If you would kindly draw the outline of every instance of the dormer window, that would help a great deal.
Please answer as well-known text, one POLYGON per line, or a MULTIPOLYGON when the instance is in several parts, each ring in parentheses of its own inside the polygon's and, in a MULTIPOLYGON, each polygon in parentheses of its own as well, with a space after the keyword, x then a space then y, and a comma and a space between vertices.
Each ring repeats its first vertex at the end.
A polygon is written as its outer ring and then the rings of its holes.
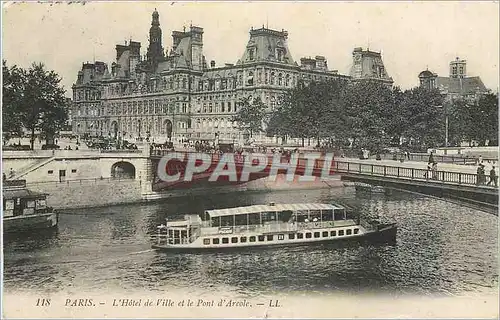
POLYGON ((255 49, 253 48, 249 48, 248 51, 248 59, 252 61, 255 59, 254 55, 255 51, 255 49))
POLYGON ((283 50, 281 49, 276 49, 276 53, 277 61, 283 61, 283 50))

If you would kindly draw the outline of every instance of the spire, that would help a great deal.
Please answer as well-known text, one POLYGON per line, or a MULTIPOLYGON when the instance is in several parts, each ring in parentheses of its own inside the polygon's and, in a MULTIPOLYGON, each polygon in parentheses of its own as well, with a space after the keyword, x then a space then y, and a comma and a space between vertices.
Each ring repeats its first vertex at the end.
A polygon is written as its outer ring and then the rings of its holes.
POLYGON ((155 10, 152 15, 152 21, 151 25, 153 26, 157 26, 161 25, 159 23, 159 14, 157 10, 156 11, 156 7, 155 10))
POLYGON ((159 61, 163 60, 165 54, 163 50, 162 43, 162 32, 160 26, 159 18, 159 14, 155 7, 155 10, 152 15, 152 20, 151 27, 149 33, 149 45, 147 51, 147 59, 151 64, 154 69, 159 61))

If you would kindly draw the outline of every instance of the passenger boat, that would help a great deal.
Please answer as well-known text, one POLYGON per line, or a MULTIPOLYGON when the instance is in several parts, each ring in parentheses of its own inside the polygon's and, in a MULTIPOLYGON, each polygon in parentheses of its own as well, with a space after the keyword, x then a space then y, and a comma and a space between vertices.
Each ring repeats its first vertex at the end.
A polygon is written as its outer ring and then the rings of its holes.
POLYGON ((58 214, 52 208, 47 206, 46 200, 47 194, 34 192, 26 188, 26 180, 3 180, 3 229, 4 233, 13 233, 30 232, 36 230, 43 230, 54 229, 58 223, 58 214))
POLYGON ((307 245, 346 240, 367 240, 377 242, 392 242, 396 240, 397 227, 395 223, 386 224, 374 223, 369 223, 358 218, 354 219, 348 218, 345 207, 334 204, 313 203, 297 204, 276 204, 272 203, 268 205, 256 205, 223 209, 207 210, 201 215, 185 215, 184 220, 169 221, 157 227, 156 243, 151 247, 155 249, 179 252, 220 251, 228 249, 240 249, 253 247, 307 245))

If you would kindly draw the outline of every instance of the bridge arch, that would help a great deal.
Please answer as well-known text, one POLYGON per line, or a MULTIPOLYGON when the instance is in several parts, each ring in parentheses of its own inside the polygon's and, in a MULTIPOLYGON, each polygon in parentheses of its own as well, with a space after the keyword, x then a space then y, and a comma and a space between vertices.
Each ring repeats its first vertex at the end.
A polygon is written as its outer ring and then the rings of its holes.
POLYGON ((111 177, 114 179, 135 179, 136 175, 136 169, 134 165, 132 163, 124 161, 120 161, 115 163, 114 163, 111 168, 111 177))

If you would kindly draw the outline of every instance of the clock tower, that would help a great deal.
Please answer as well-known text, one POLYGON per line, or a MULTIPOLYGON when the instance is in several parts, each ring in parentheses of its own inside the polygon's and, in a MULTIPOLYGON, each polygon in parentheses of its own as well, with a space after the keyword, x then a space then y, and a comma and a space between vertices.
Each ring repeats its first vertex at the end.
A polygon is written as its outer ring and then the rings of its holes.
POLYGON ((147 59, 153 69, 157 67, 158 63, 164 59, 164 51, 162 45, 162 32, 160 26, 159 19, 159 15, 156 8, 152 15, 152 20, 151 27, 149 33, 149 45, 147 51, 147 59))

